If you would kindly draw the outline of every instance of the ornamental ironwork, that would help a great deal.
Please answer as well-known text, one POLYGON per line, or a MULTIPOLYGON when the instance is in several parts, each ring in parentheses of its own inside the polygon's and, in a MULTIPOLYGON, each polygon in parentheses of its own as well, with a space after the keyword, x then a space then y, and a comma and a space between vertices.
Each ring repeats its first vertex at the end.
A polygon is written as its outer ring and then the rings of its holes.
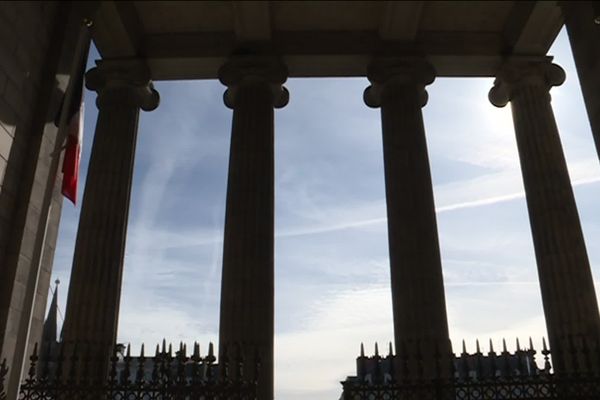
POLYGON ((342 384, 343 390, 341 400, 511 400, 515 399, 534 400, 600 400, 600 342, 591 343, 583 339, 570 338, 551 354, 544 339, 541 353, 544 360, 538 365, 535 358, 537 353, 530 338, 528 348, 522 350, 517 339, 517 349, 513 354, 508 351, 504 339, 502 351, 496 354, 490 340, 490 348, 487 354, 482 353, 478 341, 475 353, 469 354, 463 341, 463 352, 458 356, 453 353, 444 356, 436 350, 434 354, 434 363, 424 359, 418 343, 412 346, 402 345, 399 354, 393 354, 391 344, 388 356, 380 356, 376 344, 374 357, 364 357, 364 348, 361 344, 361 354, 357 359, 357 375, 348 377, 342 384), (557 372, 552 369, 551 356, 559 368, 557 372), (429 371, 427 365, 434 366, 429 371))
POLYGON ((49 347, 45 354, 38 354, 36 345, 33 354, 30 358, 30 367, 27 377, 20 387, 19 400, 73 400, 77 399, 140 400, 255 400, 260 358, 255 354, 249 369, 253 372, 245 374, 245 362, 239 346, 232 356, 225 350, 217 362, 211 343, 207 354, 203 357, 200 353, 199 344, 195 344, 192 354, 188 356, 186 346, 181 344, 179 350, 173 353, 171 344, 167 349, 164 342, 161 351, 157 345, 154 356, 146 356, 143 344, 139 356, 132 356, 130 347, 117 347, 110 358, 108 372, 102 379, 96 379, 95 370, 102 358, 93 356, 87 351, 78 351, 76 346, 67 351, 64 345, 49 347))

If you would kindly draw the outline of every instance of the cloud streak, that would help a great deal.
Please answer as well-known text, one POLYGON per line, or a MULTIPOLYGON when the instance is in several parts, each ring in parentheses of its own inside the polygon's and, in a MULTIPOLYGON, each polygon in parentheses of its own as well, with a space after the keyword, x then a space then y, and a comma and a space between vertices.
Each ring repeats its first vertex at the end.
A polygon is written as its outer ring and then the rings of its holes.
MULTIPOLYGON (((312 235, 325 233, 329 233, 342 230, 362 228, 368 226, 386 223, 387 217, 374 218, 335 223, 336 224, 295 229, 278 233, 276 237, 281 238, 285 238, 312 235)), ((515 200, 525 198, 525 193, 521 191, 512 193, 484 198, 471 201, 467 201, 441 206, 436 208, 436 214, 445 213, 453 211, 486 206, 515 200)), ((593 177, 581 178, 572 182, 573 187, 582 186, 600 182, 600 176, 591 176, 593 177)))

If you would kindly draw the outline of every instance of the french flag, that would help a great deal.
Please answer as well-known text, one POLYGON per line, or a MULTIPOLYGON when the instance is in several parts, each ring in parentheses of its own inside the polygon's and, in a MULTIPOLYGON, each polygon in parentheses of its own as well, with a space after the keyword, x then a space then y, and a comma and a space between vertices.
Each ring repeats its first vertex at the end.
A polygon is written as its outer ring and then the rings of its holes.
POLYGON ((77 193, 79 172, 81 156, 81 148, 83 137, 83 127, 84 103, 81 99, 75 112, 69 119, 67 130, 67 134, 65 150, 62 169, 63 176, 62 187, 62 194, 75 205, 77 201, 77 193))
POLYGON ((84 79, 88 52, 90 43, 89 35, 87 31, 87 27, 83 27, 79 40, 72 68, 71 79, 63 97, 61 106, 55 122, 59 129, 58 139, 65 137, 65 151, 63 160, 62 171, 63 176, 62 185, 62 194, 75 205, 77 201, 77 193, 83 132, 84 105, 83 98, 84 79))

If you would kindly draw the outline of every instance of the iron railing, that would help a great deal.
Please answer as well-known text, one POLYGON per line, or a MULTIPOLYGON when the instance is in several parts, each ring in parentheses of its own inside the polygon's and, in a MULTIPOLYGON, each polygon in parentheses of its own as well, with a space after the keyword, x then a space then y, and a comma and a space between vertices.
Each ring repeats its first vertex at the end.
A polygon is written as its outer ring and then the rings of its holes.
POLYGON ((229 357, 226 352, 221 356, 217 365, 211 344, 207 355, 202 358, 197 343, 191 356, 187 356, 185 346, 181 345, 179 350, 173 355, 171 348, 160 351, 158 345, 154 357, 145 357, 143 345, 139 356, 132 358, 129 346, 122 354, 116 351, 111 358, 108 376, 104 379, 96 379, 92 367, 98 359, 75 349, 67 356, 62 345, 43 355, 37 355, 37 347, 30 359, 29 374, 20 387, 20 400, 78 400, 82 399, 99 400, 236 400, 255 400, 260 360, 256 357, 251 366, 252 374, 245 374, 243 357, 239 351, 233 357, 229 357))
POLYGON ((502 352, 496 353, 491 345, 488 353, 483 355, 477 342, 476 353, 468 354, 463 341, 463 352, 457 356, 453 353, 444 356, 436 350, 432 360, 425 360, 417 344, 413 352, 404 350, 394 355, 391 348, 388 356, 379 356, 377 348, 373 357, 365 357, 361 344, 361 355, 357 359, 357 376, 348 377, 342 384, 343 389, 342 400, 512 400, 516 399, 531 400, 600 400, 600 343, 569 338, 563 346, 552 352, 553 361, 559 365, 558 372, 554 372, 550 359, 551 353, 544 340, 541 352, 543 356, 542 368, 538 367, 535 358, 536 352, 530 339, 528 349, 521 349, 517 340, 517 350, 512 354, 507 351, 504 340, 502 352))
POLYGON ((600 376, 568 376, 559 377, 550 375, 504 377, 490 378, 485 379, 421 380, 398 382, 376 383, 364 382, 348 384, 344 383, 342 400, 390 400, 394 399, 411 400, 507 400, 511 399, 538 400, 600 400, 600 376))
POLYGON ((1 364, 0 365, 0 400, 6 400, 6 393, 5 389, 4 384, 8 371, 6 360, 3 360, 1 364))
MULTIPOLYGON (((358 375, 344 380, 342 400, 512 400, 517 399, 540 400, 600 400, 600 346, 572 343, 561 350, 555 350, 554 357, 566 363, 562 373, 554 373, 550 360, 551 355, 544 342, 542 368, 536 367, 535 352, 530 341, 529 348, 521 350, 517 343, 517 351, 511 355, 504 346, 499 354, 492 349, 485 356, 479 349, 473 354, 468 354, 464 345, 462 354, 444 357, 436 351, 432 371, 427 370, 425 361, 419 351, 411 358, 410 352, 383 356, 366 357, 362 354, 357 360, 358 375)), ((256 355, 251 363, 246 363, 239 350, 230 356, 226 350, 217 363, 212 346, 203 358, 196 343, 190 356, 182 344, 175 353, 163 343, 162 350, 157 346, 154 356, 145 357, 143 345, 139 356, 132 357, 130 347, 114 353, 109 362, 109 371, 105 379, 95 379, 92 371, 97 361, 87 353, 73 349, 67 356, 63 346, 48 347, 43 354, 37 354, 37 346, 30 360, 29 372, 20 389, 20 400, 73 400, 77 399, 130 400, 226 400, 255 400, 260 360, 256 355)), ((6 400, 4 389, 8 369, 5 360, 0 366, 0 400, 6 400)))

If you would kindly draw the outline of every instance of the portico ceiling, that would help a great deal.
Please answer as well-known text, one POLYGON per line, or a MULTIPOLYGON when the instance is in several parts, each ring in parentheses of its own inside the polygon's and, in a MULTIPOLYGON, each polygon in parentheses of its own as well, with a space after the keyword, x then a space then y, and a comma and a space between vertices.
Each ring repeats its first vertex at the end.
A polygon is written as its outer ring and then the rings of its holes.
POLYGON ((219 68, 233 52, 266 51, 280 55, 288 66, 291 77, 364 76, 369 62, 375 55, 424 55, 432 62, 440 76, 493 76, 503 59, 510 55, 545 56, 562 25, 562 16, 556 1, 102 1, 97 11, 92 32, 95 44, 104 59, 141 58, 146 59, 154 80, 215 78, 219 68))

